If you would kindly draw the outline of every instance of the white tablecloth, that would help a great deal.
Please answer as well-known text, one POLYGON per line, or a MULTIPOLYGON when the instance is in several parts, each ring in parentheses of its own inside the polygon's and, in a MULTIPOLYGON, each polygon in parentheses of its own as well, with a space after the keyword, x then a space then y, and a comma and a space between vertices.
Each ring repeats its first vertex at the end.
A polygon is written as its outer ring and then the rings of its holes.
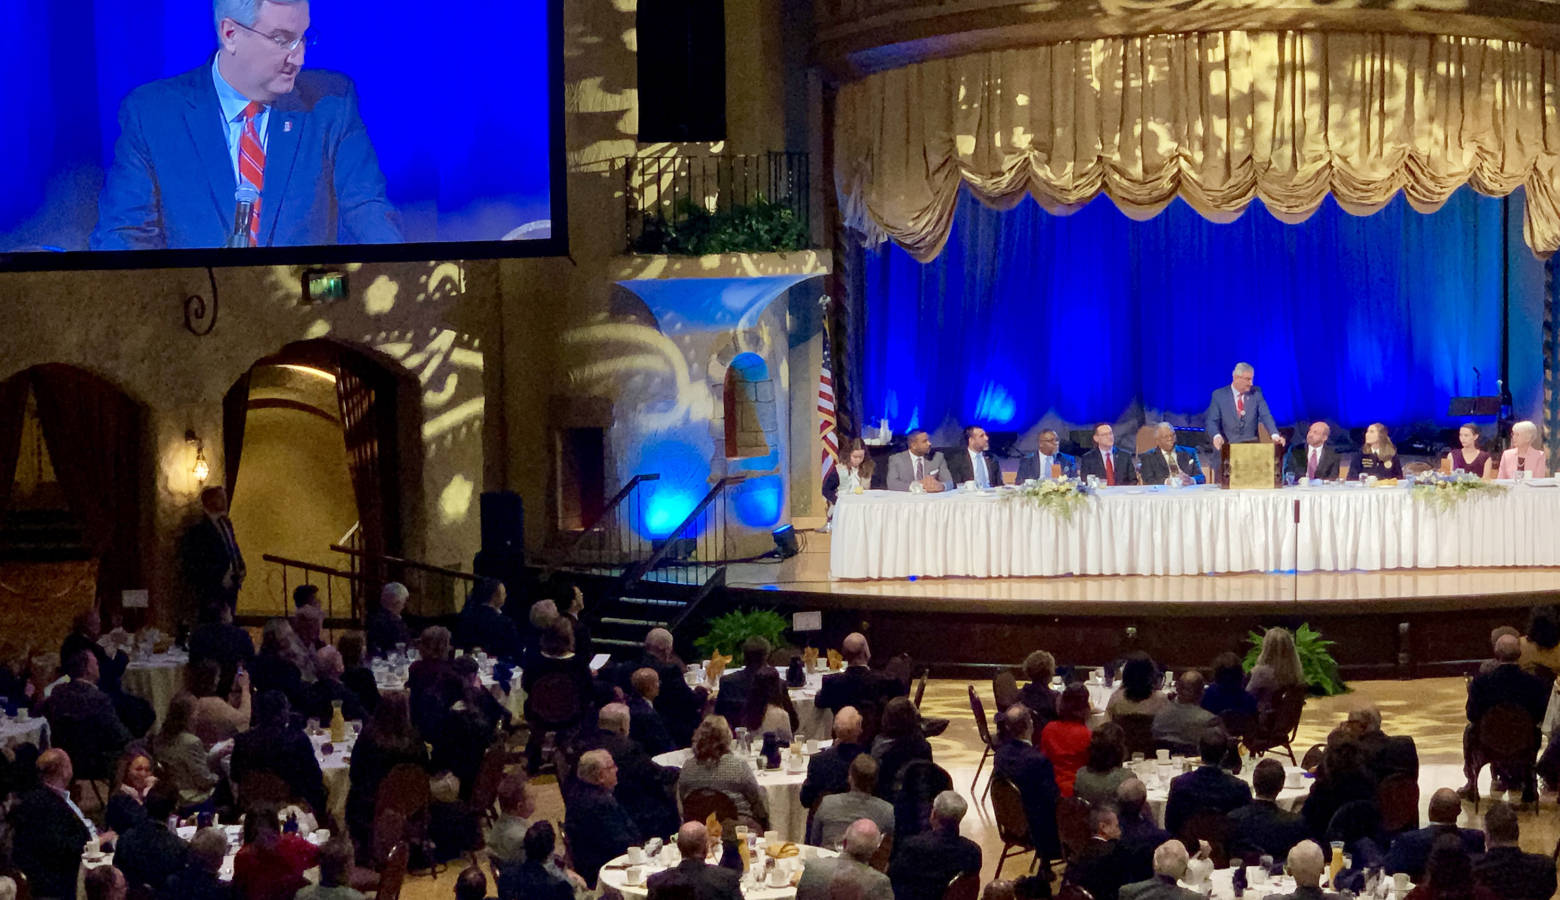
POLYGON ((1514 485, 1503 495, 1477 495, 1443 512, 1415 498, 1406 486, 1368 487, 1357 483, 1276 490, 1221 490, 1217 488, 1120 487, 1103 489, 1068 521, 1005 490, 924 494, 878 491, 841 496, 833 514, 830 573, 832 578, 977 577, 1080 575, 1180 575, 1296 569, 1297 546, 1300 571, 1337 571, 1412 568, 1560 565, 1560 488, 1551 483, 1514 485))
MULTIPOLYGON (((638 881, 634 884, 628 884, 628 856, 621 856, 607 863, 598 874, 599 886, 615 888, 627 897, 643 898, 648 896, 648 880, 650 876, 676 865, 680 857, 674 847, 668 846, 653 860, 648 860, 637 868, 638 881)), ((772 887, 756 881, 756 866, 745 875, 740 884, 744 900, 792 900, 797 894, 794 886, 772 887)), ((797 877, 807 861, 801 856, 776 861, 782 871, 793 877, 797 877)), ((830 850, 802 845, 798 850, 808 858, 832 857, 838 854, 830 850)), ((714 865, 718 858, 712 858, 707 861, 714 865)))
POLYGON ((349 724, 347 741, 331 744, 332 753, 324 753, 324 746, 330 742, 328 733, 310 736, 321 771, 327 799, 328 811, 331 821, 344 823, 347 798, 350 786, 349 773, 351 752, 356 738, 356 734, 349 724))
MULTIPOLYGON (((765 790, 769 811, 769 829, 779 832, 782 839, 800 844, 805 840, 807 813, 800 800, 800 790, 806 776, 805 761, 800 771, 791 772, 788 767, 789 751, 782 751, 782 768, 775 770, 754 769, 758 785, 765 790)), ((681 767, 692 757, 692 749, 685 748, 657 755, 652 759, 659 765, 681 767)), ((819 742, 818 749, 826 749, 833 742, 825 740, 819 742)), ((752 769, 753 757, 744 757, 752 769)))
POLYGON ((30 717, 25 721, 0 715, 0 747, 13 748, 25 743, 32 743, 41 750, 48 748, 48 721, 40 717, 30 717))
POLYGON ((179 651, 171 651, 131 660, 122 678, 122 687, 126 693, 145 699, 152 707, 159 727, 173 696, 184 687, 188 655, 179 651))

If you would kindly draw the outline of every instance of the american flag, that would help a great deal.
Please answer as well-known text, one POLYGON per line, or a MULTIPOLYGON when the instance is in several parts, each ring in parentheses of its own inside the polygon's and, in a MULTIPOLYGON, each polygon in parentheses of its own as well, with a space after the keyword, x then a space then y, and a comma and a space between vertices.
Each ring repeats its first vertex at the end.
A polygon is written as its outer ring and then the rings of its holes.
POLYGON ((823 335, 823 357, 819 378, 817 408, 819 416, 819 433, 821 445, 821 476, 826 477, 835 464, 839 448, 836 424, 835 395, 831 367, 828 332, 826 328, 823 335))

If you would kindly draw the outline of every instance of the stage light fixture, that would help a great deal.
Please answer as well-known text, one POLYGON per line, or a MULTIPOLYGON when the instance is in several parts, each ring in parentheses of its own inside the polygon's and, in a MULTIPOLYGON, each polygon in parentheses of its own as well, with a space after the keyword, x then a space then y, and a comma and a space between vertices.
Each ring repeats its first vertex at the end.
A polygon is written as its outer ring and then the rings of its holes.
POLYGON ((777 551, 781 559, 787 559, 799 553, 798 541, 793 526, 788 523, 773 530, 772 535, 777 551))

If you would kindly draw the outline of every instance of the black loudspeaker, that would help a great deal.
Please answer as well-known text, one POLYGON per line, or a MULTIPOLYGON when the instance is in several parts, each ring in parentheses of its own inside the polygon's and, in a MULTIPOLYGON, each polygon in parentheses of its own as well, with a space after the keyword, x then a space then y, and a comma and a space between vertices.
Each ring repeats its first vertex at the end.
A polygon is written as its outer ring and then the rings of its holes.
POLYGON ((524 520, 522 499, 518 494, 510 491, 483 492, 480 498, 481 532, 482 551, 484 556, 510 556, 524 560, 524 520))
POLYGON ((639 0, 636 15, 636 34, 638 69, 639 142, 712 142, 726 139, 725 38, 723 0, 639 0))

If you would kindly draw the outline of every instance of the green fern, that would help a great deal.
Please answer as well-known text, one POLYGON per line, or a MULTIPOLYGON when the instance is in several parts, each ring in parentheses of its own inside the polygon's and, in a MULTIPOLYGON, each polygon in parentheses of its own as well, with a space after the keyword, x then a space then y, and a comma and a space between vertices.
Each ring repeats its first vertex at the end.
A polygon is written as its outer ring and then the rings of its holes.
POLYGON ((784 645, 784 634, 788 624, 786 618, 771 610, 734 610, 710 620, 710 631, 705 635, 695 640, 694 645, 706 659, 716 651, 740 661, 742 644, 750 637, 759 636, 767 640, 772 648, 784 645))
POLYGON ((632 251, 639 253, 682 255, 700 255, 725 253, 790 251, 807 249, 809 238, 806 226, 787 203, 772 201, 758 194, 752 202, 712 213, 702 205, 685 198, 680 201, 671 220, 659 215, 646 216, 640 236, 632 242, 632 251))
MULTIPOLYGON (((1330 696, 1345 693, 1349 690, 1339 674, 1339 667, 1328 649, 1336 643, 1325 639, 1307 623, 1303 623, 1293 634, 1295 646, 1301 662, 1303 675, 1312 692, 1325 696, 1330 696)), ((1251 646, 1242 664, 1249 673, 1259 658, 1264 633, 1251 630, 1247 639, 1251 646)))

